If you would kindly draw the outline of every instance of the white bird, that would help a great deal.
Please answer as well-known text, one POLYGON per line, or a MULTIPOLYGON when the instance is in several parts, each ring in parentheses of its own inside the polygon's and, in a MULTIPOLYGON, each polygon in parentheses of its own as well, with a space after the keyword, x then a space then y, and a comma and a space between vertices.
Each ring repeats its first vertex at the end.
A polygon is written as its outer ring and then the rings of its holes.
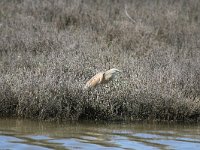
POLYGON ((98 73, 94 76, 88 81, 87 82, 84 88, 85 89, 96 87, 97 85, 107 83, 113 79, 119 71, 121 74, 121 71, 115 68, 113 68, 109 70, 104 72, 100 72, 98 73))

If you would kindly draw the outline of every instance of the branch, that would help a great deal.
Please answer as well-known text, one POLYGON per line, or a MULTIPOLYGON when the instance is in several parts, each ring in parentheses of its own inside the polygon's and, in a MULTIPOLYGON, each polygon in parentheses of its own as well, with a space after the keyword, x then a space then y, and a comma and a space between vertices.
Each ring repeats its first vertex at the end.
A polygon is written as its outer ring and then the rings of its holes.
POLYGON ((127 10, 127 5, 125 3, 125 13, 128 18, 135 24, 137 22, 133 19, 132 18, 128 13, 127 10))

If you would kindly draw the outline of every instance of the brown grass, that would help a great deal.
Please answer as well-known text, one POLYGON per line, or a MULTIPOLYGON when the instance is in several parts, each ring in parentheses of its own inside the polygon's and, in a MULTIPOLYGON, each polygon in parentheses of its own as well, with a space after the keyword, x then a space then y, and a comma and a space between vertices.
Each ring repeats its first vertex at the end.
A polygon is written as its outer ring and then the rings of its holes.
POLYGON ((129 1, 107 0, 96 1, 84 0, 69 1, 61 0, 57 1, 51 0, 0 0, 0 102, 0 116, 7 117, 13 116, 17 117, 47 120, 78 120, 82 119, 103 120, 133 120, 137 119, 141 120, 194 121, 200 121, 200 2, 197 0, 172 0, 168 1, 156 0, 139 0, 129 1), (93 90, 84 92, 83 87, 87 80, 97 72, 114 67, 120 69, 123 73, 116 82, 112 82, 106 86, 100 86, 93 90), (136 22, 135 24, 126 16, 125 9, 125 2, 127 5, 127 10, 129 14, 136 22))

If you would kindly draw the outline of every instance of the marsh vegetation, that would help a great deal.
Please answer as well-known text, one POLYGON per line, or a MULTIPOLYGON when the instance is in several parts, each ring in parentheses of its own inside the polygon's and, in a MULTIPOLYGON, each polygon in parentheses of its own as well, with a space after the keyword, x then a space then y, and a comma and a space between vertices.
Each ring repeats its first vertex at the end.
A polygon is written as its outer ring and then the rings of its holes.
POLYGON ((167 1, 157 0, 135 0, 131 1, 107 0, 94 1, 86 0, 77 0, 73 1, 67 0, 0 0, 0 117, 13 117, 28 118, 46 120, 79 120, 83 119, 100 120, 132 120, 136 119, 141 120, 196 121, 200 121, 200 1, 196 0, 171 0, 167 1), (111 68, 117 68, 123 71, 123 75, 121 75, 117 82, 110 83, 106 86, 99 86, 94 90, 84 91, 83 89, 85 82, 98 72, 110 69, 111 68), (135 23, 125 14, 125 3, 127 6, 127 12, 135 21, 135 23))

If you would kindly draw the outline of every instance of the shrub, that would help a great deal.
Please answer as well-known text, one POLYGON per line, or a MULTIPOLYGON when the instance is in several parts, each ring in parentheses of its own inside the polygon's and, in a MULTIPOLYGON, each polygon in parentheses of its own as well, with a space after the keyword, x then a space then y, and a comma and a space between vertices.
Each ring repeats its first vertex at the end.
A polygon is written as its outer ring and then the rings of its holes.
POLYGON ((140 1, 139 0, 127 2, 127 13, 135 20, 135 24, 126 16, 124 8, 125 2, 116 0, 110 1, 103 0, 98 2, 86 0, 84 1, 64 1, 44 0, 28 1, 30 0, 6 1, 4 0, 0 2, 0 64, 0 115, 4 117, 12 116, 45 120, 78 120, 82 119, 103 120, 133 120, 137 119, 142 120, 148 119, 150 120, 199 121, 200 115, 200 68, 199 57, 200 59, 199 46, 200 33, 199 26, 200 2, 197 0, 163 1, 159 0, 151 1, 146 0, 140 1), (83 87, 86 81, 92 77, 96 72, 109 69, 114 67, 120 69, 124 72, 116 81, 89 91, 84 91, 83 87))

